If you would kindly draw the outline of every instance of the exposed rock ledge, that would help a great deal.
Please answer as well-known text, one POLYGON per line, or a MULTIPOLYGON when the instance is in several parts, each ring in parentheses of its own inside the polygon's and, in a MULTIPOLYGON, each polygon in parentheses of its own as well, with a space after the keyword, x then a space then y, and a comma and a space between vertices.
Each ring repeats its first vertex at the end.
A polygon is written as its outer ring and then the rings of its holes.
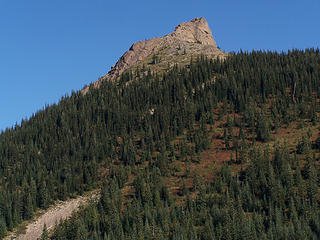
MULTIPOLYGON (((97 81, 93 83, 93 87, 99 87, 104 80, 116 81, 117 77, 127 69, 142 61, 151 55, 158 54, 165 56, 174 56, 182 54, 181 48, 185 53, 188 52, 188 56, 195 55, 205 55, 211 57, 219 57, 224 58, 227 54, 220 50, 217 46, 207 22, 203 17, 199 18, 196 18, 188 22, 182 23, 177 26, 173 32, 163 37, 156 37, 149 40, 134 43, 130 48, 118 61, 115 66, 112 67, 108 74, 102 77, 97 81)), ((82 90, 84 94, 90 89, 87 87, 82 90)))

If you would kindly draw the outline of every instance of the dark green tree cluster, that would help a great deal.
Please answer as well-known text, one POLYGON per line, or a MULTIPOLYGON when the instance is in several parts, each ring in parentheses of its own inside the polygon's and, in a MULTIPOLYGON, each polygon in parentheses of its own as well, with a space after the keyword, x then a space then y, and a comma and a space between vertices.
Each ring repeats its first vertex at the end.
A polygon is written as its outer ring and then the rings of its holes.
MULTIPOLYGON (((88 93, 74 92, 69 96, 65 96, 56 104, 46 107, 18 125, 0 133, 0 237, 26 219, 30 219, 38 208, 46 208, 57 199, 65 199, 97 187, 105 169, 115 166, 122 168, 121 180, 111 181, 114 193, 120 191, 130 171, 137 177, 134 185, 138 192, 125 207, 110 210, 116 216, 106 224, 108 229, 117 229, 116 234, 103 229, 109 238, 116 236, 132 236, 145 228, 146 221, 145 212, 134 212, 152 203, 155 208, 148 211, 151 216, 147 222, 152 236, 170 236, 174 239, 179 239, 179 235, 199 237, 198 226, 222 228, 230 225, 210 223, 210 218, 193 223, 187 215, 191 213, 200 206, 209 206, 205 200, 199 206, 190 200, 185 209, 173 211, 172 203, 161 181, 155 183, 153 177, 167 175, 169 163, 176 157, 187 160, 194 154, 200 156, 201 151, 210 147, 207 124, 213 124, 213 110, 223 103, 221 116, 229 111, 243 114, 246 126, 251 130, 253 138, 262 141, 269 141, 270 131, 280 124, 287 124, 298 119, 303 119, 317 125, 320 70, 320 55, 318 49, 308 49, 304 51, 294 50, 287 53, 259 52, 231 54, 225 61, 213 60, 202 57, 192 60, 189 66, 181 69, 175 66, 164 74, 152 73, 143 69, 124 73, 117 82, 106 81, 98 88, 91 87, 88 93), (172 231, 172 226, 163 220, 173 213, 185 218, 184 224, 172 231), (172 142, 177 136, 186 135, 188 143, 180 146, 179 157, 172 148, 172 142), (153 178, 149 178, 148 172, 140 174, 137 169, 147 162, 148 170, 153 178), (123 208, 129 214, 126 227, 122 224, 123 208), (271 102, 270 109, 266 110, 264 106, 271 102), (151 200, 145 195, 151 191, 151 200)), ((102 229, 96 207, 94 204, 91 211, 93 222, 90 228, 86 220, 72 225, 85 227, 81 234, 90 232, 99 237, 102 229)), ((229 141, 228 148, 234 148, 237 144, 233 143, 235 136, 229 127, 225 139, 229 141)), ((304 202, 314 197, 316 183, 314 182, 304 202)), ((246 216, 245 212, 253 212, 245 208, 238 216, 246 216)), ((304 228, 311 233, 316 233, 316 223, 310 232, 307 228, 308 224, 304 228)), ((317 172, 311 171, 309 175, 316 180, 317 172)), ((110 202, 116 203, 120 198, 116 201, 109 193, 110 202)), ((228 177, 230 185, 238 182, 228 177)), ((315 204, 316 200, 309 200, 315 204)), ((109 210, 103 210, 109 214, 109 210)))
POLYGON ((205 182, 198 179, 192 191, 196 191, 197 195, 194 199, 187 193, 186 198, 182 206, 176 205, 169 193, 159 169, 155 167, 150 171, 145 169, 136 175, 133 185, 135 194, 125 204, 121 195, 121 189, 114 178, 109 180, 109 184, 102 185, 100 201, 75 215, 68 221, 59 225, 55 230, 51 239, 61 240, 68 239, 184 239, 303 239, 318 239, 320 235, 320 219, 319 196, 317 192, 319 188, 319 168, 316 164, 316 159, 310 158, 304 168, 300 169, 299 163, 289 154, 289 150, 285 144, 276 144, 273 153, 268 149, 255 148, 250 154, 250 162, 247 169, 233 176, 228 165, 224 164, 212 183, 205 182), (78 233, 84 234, 81 238, 78 233))

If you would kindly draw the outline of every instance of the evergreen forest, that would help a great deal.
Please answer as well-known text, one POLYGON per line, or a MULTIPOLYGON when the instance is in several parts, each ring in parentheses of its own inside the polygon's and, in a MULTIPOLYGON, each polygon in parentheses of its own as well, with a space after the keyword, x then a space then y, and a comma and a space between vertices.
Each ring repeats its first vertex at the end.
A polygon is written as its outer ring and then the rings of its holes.
POLYGON ((27 119, 0 134, 0 240, 24 221, 31 220, 39 209, 46 209, 57 200, 65 200, 99 188, 101 198, 91 202, 68 220, 59 223, 55 229, 49 232, 45 229, 41 239, 92 239, 96 240, 163 239, 177 240, 282 239, 320 239, 319 177, 320 173, 320 54, 319 49, 305 49, 279 53, 259 51, 232 53, 224 60, 196 57, 186 66, 175 65, 164 72, 152 72, 147 65, 129 70, 122 74, 117 82, 104 81, 99 88, 90 87, 90 91, 84 95, 81 91, 62 97, 59 103, 46 107, 27 119))

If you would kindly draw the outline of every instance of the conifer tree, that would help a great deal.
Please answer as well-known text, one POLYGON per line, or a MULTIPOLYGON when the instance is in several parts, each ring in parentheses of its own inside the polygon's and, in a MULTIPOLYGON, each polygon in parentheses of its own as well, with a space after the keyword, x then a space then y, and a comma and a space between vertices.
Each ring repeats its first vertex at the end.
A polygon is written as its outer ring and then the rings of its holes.
POLYGON ((46 224, 44 224, 42 233, 40 239, 41 240, 49 240, 50 238, 49 239, 49 234, 47 229, 46 224))

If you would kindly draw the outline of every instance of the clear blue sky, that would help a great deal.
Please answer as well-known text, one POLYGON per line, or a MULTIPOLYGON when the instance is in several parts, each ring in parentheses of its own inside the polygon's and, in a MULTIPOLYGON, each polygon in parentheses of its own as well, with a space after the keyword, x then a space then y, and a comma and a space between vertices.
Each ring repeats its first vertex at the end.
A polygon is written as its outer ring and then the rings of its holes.
POLYGON ((175 26, 181 22, 202 16, 206 18, 213 32, 214 37, 218 45, 227 52, 231 51, 259 49, 283 51, 294 48, 302 49, 310 47, 320 47, 320 0, 219 0, 203 1, 199 0, 169 1, 125 1, 89 0, 0 0, 0 131, 17 123, 46 105, 56 102, 64 95, 69 93, 73 90, 78 90, 106 73, 117 60, 134 42, 164 35, 174 30, 175 26))

